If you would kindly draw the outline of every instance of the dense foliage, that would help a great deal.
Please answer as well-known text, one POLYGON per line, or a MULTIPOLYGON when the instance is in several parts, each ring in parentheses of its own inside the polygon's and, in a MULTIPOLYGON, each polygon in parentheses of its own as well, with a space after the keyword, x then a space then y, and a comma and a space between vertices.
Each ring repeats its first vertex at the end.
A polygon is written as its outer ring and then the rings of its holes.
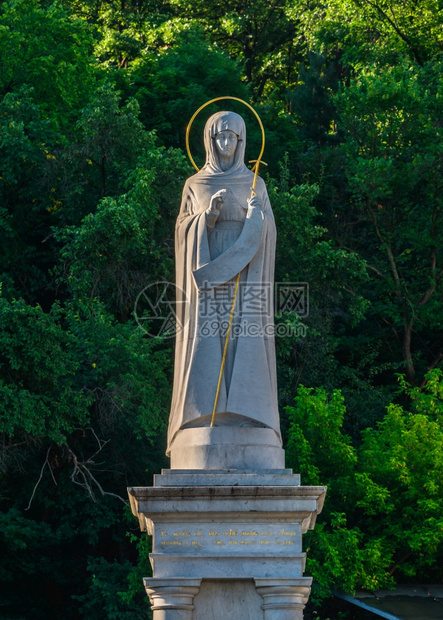
MULTIPOLYGON (((0 616, 7 618, 134 618, 150 617, 140 578, 149 571, 148 547, 126 505, 126 485, 151 484, 152 474, 167 466, 164 450, 172 376, 172 340, 151 337, 136 323, 139 293, 159 281, 173 281, 174 224, 184 179, 193 172, 184 155, 184 127, 195 109, 209 99, 228 94, 246 99, 258 109, 267 130, 266 175, 279 233, 276 281, 310 283, 309 316, 281 313, 276 320, 307 326, 307 337, 280 338, 277 343, 280 402, 288 465, 301 472, 305 484, 329 484, 326 508, 309 540, 308 572, 315 574, 317 604, 334 590, 375 589, 410 580, 431 582, 442 580, 443 356, 443 13, 437 0, 236 1, 132 0, 9 0, 0 4, 0 274, 0 616)), ((260 137, 248 113, 248 159, 254 159, 260 137)), ((201 118, 194 124, 195 159, 202 159, 201 118)))

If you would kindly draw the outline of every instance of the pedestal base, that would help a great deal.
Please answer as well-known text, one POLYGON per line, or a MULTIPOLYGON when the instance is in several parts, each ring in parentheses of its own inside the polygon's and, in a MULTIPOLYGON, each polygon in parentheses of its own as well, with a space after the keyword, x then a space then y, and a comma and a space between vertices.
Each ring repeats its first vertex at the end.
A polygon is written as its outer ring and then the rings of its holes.
POLYGON ((285 469, 272 470, 222 470, 208 472, 195 470, 168 470, 155 478, 155 487, 128 488, 133 514, 138 516, 141 528, 153 536, 153 550, 150 557, 154 577, 145 579, 145 586, 154 609, 154 620, 226 620, 227 616, 236 620, 298 620, 303 618, 303 609, 309 595, 311 579, 303 576, 305 555, 302 551, 302 534, 314 527, 316 516, 321 510, 326 491, 325 487, 301 487, 298 478, 285 469))
POLYGON ((281 441, 274 430, 267 428, 241 427, 227 427, 202 427, 183 429, 178 432, 170 448, 171 470, 187 468, 205 471, 210 470, 217 470, 229 468, 242 470, 246 468, 260 468, 264 462, 270 470, 284 468, 285 458, 284 451, 281 446, 281 441))

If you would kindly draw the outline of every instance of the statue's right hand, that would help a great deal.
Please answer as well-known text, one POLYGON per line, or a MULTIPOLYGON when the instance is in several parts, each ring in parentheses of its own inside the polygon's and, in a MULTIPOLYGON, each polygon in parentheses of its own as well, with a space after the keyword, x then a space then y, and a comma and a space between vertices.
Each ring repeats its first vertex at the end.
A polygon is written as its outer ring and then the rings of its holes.
POLYGON ((225 195, 227 191, 226 189, 221 189, 212 196, 210 201, 209 210, 210 212, 214 212, 219 213, 220 210, 224 203, 225 199, 225 195))

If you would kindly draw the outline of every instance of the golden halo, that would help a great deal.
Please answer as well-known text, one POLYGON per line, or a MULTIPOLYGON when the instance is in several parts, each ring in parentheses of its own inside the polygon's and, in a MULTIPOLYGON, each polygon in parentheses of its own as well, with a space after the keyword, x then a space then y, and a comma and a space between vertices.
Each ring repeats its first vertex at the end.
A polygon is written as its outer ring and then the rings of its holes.
POLYGON ((192 124, 198 114, 207 106, 212 103, 222 100, 233 100, 242 103, 250 109, 258 120, 262 135, 262 145, 259 156, 255 163, 253 170, 255 170, 254 188, 259 167, 265 146, 265 134, 262 122, 259 116, 250 104, 239 98, 231 96, 226 96, 222 97, 218 97, 210 100, 204 104, 194 113, 189 122, 186 131, 186 147, 188 156, 193 166, 198 173, 199 169, 191 154, 189 144, 189 135, 192 124))

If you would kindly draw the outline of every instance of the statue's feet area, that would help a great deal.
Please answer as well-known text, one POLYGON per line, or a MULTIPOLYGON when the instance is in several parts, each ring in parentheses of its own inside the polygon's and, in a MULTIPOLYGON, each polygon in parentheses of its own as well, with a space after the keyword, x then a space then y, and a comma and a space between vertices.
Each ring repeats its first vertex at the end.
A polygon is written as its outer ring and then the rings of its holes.
POLYGON ((223 470, 230 469, 251 470, 284 469, 285 465, 284 452, 282 448, 280 439, 274 430, 268 428, 240 427, 223 426, 210 428, 204 427, 182 429, 175 438, 170 450, 171 464, 171 469, 194 470, 223 470))

